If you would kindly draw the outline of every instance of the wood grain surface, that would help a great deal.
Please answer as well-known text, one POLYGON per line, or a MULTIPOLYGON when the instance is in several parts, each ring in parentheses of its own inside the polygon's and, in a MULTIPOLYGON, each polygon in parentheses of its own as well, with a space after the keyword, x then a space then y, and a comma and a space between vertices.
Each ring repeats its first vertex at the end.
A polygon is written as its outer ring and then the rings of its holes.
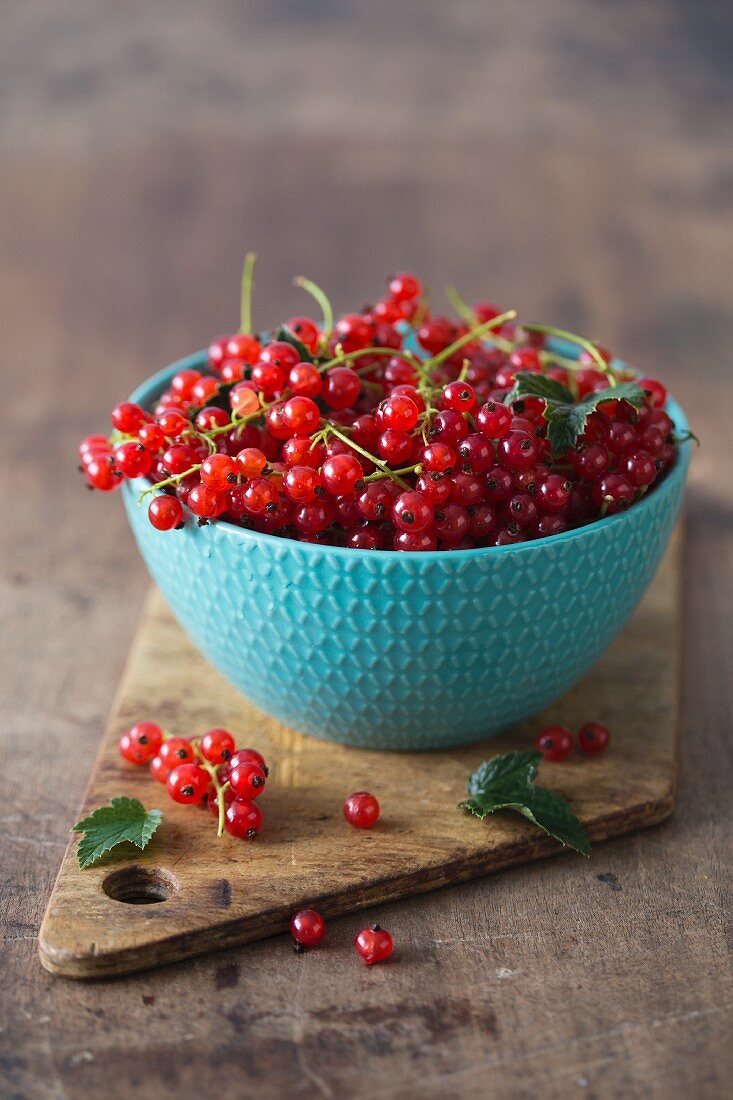
POLYGON ((0 1095, 27 1100, 188 1096, 386 1098, 476 1097, 717 1098, 727 1093, 731 1075, 731 701, 733 681, 733 495, 730 456, 733 149, 729 140, 733 22, 730 5, 718 2, 563 0, 370 1, 224 0, 98 4, 88 0, 5 0, 0 39, 0 316, 2 513, 0 521, 1 881, 0 1095), (86 985, 55 980, 37 962, 37 934, 149 584, 118 503, 85 493, 73 471, 77 438, 102 426, 110 406, 149 373, 235 324, 241 254, 249 246, 261 253, 255 304, 259 324, 306 308, 289 279, 301 270, 329 287, 338 308, 373 297, 390 269, 415 267, 438 293, 450 282, 544 320, 582 329, 669 382, 702 440, 692 466, 684 550, 682 701, 678 805, 666 825, 604 844, 592 866, 568 855, 334 921, 332 934, 347 942, 364 919, 386 918, 403 954, 400 966, 367 969, 331 946, 294 962, 285 939, 269 940, 124 979, 86 985))
MULTIPOLYGON (((456 811, 468 774, 496 753, 531 747, 537 729, 555 722, 577 730, 589 715, 600 715, 613 731, 613 749, 594 760, 577 753, 561 764, 542 766, 539 782, 564 795, 595 842, 661 822, 672 812, 677 766, 679 635, 679 531, 651 588, 628 627, 587 677, 551 709, 505 736, 456 750, 421 754, 374 752, 321 742, 280 725, 243 699, 194 648, 155 589, 150 593, 84 803, 85 813, 122 794, 163 809, 165 820, 143 854, 129 845, 82 872, 76 861, 77 836, 70 842, 40 931, 40 957, 47 970, 72 978, 115 976, 288 931, 289 918, 301 908, 314 907, 327 919, 561 852, 563 847, 514 814, 500 814, 486 823, 456 811), (240 747, 257 747, 272 769, 263 796, 264 828, 256 845, 218 836, 210 813, 173 804, 145 769, 123 764, 118 751, 119 736, 142 714, 154 715, 169 733, 194 737, 214 725, 232 730, 240 747), (382 813, 378 826, 369 832, 348 827, 342 816, 343 799, 352 791, 369 789, 379 797, 382 813)), ((335 936, 333 949, 350 950, 349 942, 335 936)))

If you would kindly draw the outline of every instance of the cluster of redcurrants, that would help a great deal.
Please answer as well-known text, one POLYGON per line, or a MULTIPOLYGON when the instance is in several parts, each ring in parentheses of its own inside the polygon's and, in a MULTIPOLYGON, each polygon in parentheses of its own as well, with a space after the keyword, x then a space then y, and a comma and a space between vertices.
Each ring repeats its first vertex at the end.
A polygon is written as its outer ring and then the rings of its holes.
MULTIPOLYGON (((535 746, 548 762, 559 762, 564 760, 573 752, 574 740, 571 731, 562 725, 554 725, 543 728, 538 734, 535 740, 535 746)), ((577 736, 577 744, 580 751, 588 755, 596 755, 605 751, 610 742, 610 733, 606 725, 593 721, 588 721, 580 729, 577 736)))
MULTIPOLYGON (((299 954, 307 948, 316 946, 323 940, 326 930, 325 922, 319 913, 310 909, 304 909, 295 914, 290 921, 290 929, 295 950, 299 954)), ((367 965, 383 961, 393 953, 393 941, 391 935, 378 924, 374 924, 359 931, 354 940, 354 948, 367 965)))
POLYGON ((389 280, 388 295, 360 313, 345 314, 332 325, 328 306, 321 326, 305 317, 291 318, 272 340, 243 332, 214 341, 204 370, 179 370, 151 412, 127 401, 112 409, 113 437, 91 436, 80 445, 80 459, 90 487, 110 492, 125 478, 147 478, 150 522, 159 531, 182 527, 188 509, 201 525, 217 519, 265 533, 364 550, 454 550, 516 543, 557 534, 631 506, 674 464, 676 447, 663 384, 651 378, 638 379, 644 397, 639 408, 624 400, 606 400, 590 411, 580 435, 562 454, 554 453, 548 435, 548 400, 538 395, 515 396, 516 376, 538 375, 563 388, 577 402, 631 376, 613 366, 607 350, 577 338, 584 349, 576 362, 546 348, 547 327, 519 324, 487 302, 463 309, 473 326, 431 314, 423 301, 420 281, 403 273, 389 280))
POLYGON ((137 765, 148 765, 152 776, 165 785, 171 798, 178 803, 207 807, 219 822, 219 836, 225 830, 233 836, 252 840, 259 834, 263 819, 261 810, 256 801, 264 790, 268 774, 266 762, 260 753, 250 748, 236 750, 234 738, 227 730, 217 728, 210 730, 201 737, 190 739, 166 735, 158 724, 146 721, 136 723, 120 737, 119 749, 123 758, 137 765))

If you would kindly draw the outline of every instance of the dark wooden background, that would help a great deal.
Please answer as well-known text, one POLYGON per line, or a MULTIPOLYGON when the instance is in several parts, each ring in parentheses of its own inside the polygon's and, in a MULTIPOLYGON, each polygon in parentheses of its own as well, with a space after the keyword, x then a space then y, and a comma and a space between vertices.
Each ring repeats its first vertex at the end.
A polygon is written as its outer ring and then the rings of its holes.
POLYGON ((2 765, 2 1011, 0 1095, 11 1098, 206 1096, 259 1097, 718 1097, 729 1084, 731 975, 726 936, 730 887, 732 617, 731 306, 733 171, 730 125, 733 12, 728 3, 649 0, 494 0, 310 0, 165 0, 99 4, 89 0, 4 0, 0 41, 2 520, 2 765), (336 942, 347 942, 364 917, 341 919, 325 949, 296 959, 284 938, 125 980, 83 986, 52 979, 37 964, 35 937, 148 583, 117 502, 86 494, 74 471, 77 438, 104 425, 109 406, 148 373, 235 324, 240 259, 248 246, 260 253, 255 315, 261 325, 304 306, 289 279, 301 270, 329 287, 339 307, 371 298, 394 267, 416 268, 436 290, 450 282, 541 319, 582 329, 671 383, 702 439, 689 490, 684 596, 685 640, 679 805, 669 825, 603 846, 590 864, 570 856, 395 905, 380 914, 399 943, 399 961, 366 970, 336 942))

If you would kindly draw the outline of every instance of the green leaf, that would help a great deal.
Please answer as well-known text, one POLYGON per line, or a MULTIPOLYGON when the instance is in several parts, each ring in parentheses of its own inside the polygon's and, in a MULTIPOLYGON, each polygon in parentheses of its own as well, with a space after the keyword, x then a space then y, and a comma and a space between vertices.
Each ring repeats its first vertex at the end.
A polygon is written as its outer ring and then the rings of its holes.
POLYGON ((112 798, 110 805, 97 808, 91 814, 74 825, 72 831, 84 834, 78 843, 77 856, 79 866, 83 869, 95 862, 106 852, 124 842, 130 842, 140 849, 145 848, 162 820, 162 812, 156 809, 147 811, 140 801, 126 797, 112 798))
POLYGON ((281 326, 277 331, 275 338, 276 340, 289 343, 297 350, 303 362, 312 363, 316 361, 310 351, 287 326, 281 326))
POLYGON ((546 412, 548 438, 555 457, 561 456, 574 447, 580 435, 584 432, 589 415, 600 405, 611 400, 624 400, 636 408, 640 407, 644 398, 643 390, 634 382, 625 382, 613 387, 589 394, 581 401, 574 404, 548 404, 546 412))
POLYGON ((526 396, 535 396, 544 399, 549 402, 566 403, 572 403, 573 395, 569 388, 562 383, 545 375, 531 372, 520 371, 516 374, 513 387, 506 400, 507 405, 526 396))
POLYGON ((459 803, 457 807, 466 810, 482 819, 497 810, 509 809, 521 814, 563 844, 586 856, 590 856, 591 848, 585 830, 565 799, 544 788, 534 785, 541 753, 534 751, 514 751, 484 762, 468 779, 468 792, 471 797, 459 803))

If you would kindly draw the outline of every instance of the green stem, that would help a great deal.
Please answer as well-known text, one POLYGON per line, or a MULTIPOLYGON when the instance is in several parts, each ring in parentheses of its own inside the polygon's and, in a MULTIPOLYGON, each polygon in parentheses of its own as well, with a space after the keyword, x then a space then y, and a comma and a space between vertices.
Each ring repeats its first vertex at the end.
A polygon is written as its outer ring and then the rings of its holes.
MULTIPOLYGON (((317 369, 322 372, 344 363, 353 361, 363 356, 370 355, 407 358, 411 362, 417 364, 421 362, 409 350, 379 347, 370 347, 348 353, 344 353, 319 365, 317 369)), ((374 368, 370 365, 366 370, 374 368)))
POLYGON ((423 468, 421 464, 417 464, 395 470, 390 472, 385 470, 379 470, 365 477, 364 482, 369 483, 382 480, 392 475, 403 475, 413 473, 419 475, 423 472, 423 468))
POLYGON ((257 255, 253 252, 248 252, 245 257, 241 285, 240 310, 240 330, 242 334, 250 335, 252 331, 252 320, 251 311, 254 267, 257 255))
POLYGON ((172 476, 157 483, 144 490, 139 494, 138 501, 138 507, 145 498, 145 497, 168 485, 177 485, 186 478, 197 471, 201 468, 201 464, 195 464, 192 467, 180 474, 172 476))
POLYGON ((318 304, 322 312, 323 318, 323 325, 321 337, 321 347, 326 348, 333 330, 333 311, 330 301, 324 291, 313 281, 304 277, 300 276, 294 279, 294 284, 302 288, 314 298, 318 304))
POLYGON ((516 318, 517 314, 516 310, 510 310, 476 327, 438 353, 430 359, 425 361, 424 366, 430 371, 449 358, 466 345, 478 339, 495 328, 501 327, 501 325, 516 318))
POLYGON ((615 386, 617 382, 609 365, 605 361, 594 344, 590 341, 574 333, 551 326, 527 323, 523 323, 522 327, 527 331, 540 333, 567 340, 576 344, 588 352, 602 372, 608 375, 611 386, 615 386))
POLYGON ((222 837, 224 830, 225 810, 224 793, 230 786, 229 782, 220 784, 216 767, 206 760, 199 746, 198 739, 192 743, 199 765, 209 774, 215 789, 219 811, 218 816, 218 825, 217 836, 222 837))
POLYGON ((408 490, 409 486, 399 475, 396 471, 391 470, 386 463, 365 449, 355 442, 347 435, 331 424, 327 420, 324 425, 330 433, 334 435, 351 448, 374 464, 386 476, 390 477, 404 490, 408 490))

